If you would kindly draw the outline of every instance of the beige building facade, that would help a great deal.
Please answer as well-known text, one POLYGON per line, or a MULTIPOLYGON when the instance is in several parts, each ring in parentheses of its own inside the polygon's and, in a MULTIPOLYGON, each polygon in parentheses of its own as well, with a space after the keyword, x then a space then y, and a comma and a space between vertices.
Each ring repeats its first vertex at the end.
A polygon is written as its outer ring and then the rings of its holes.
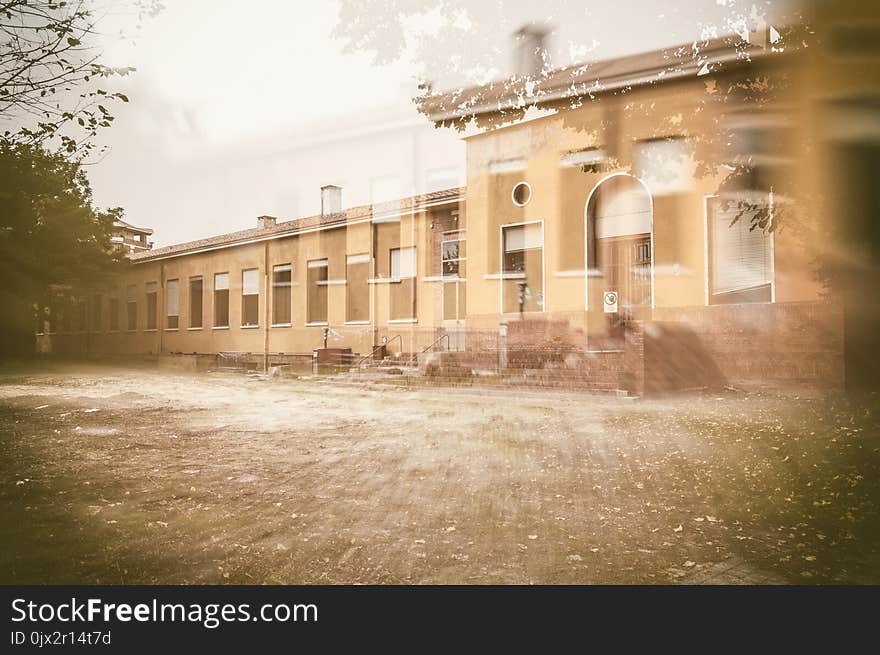
MULTIPOLYGON (((285 222, 262 216, 256 229, 133 254, 128 270, 75 308, 57 308, 39 338, 42 350, 102 355, 243 354, 267 365, 311 357, 315 350, 342 348, 365 357, 384 344, 388 351, 415 354, 428 350, 491 354, 499 369, 508 365, 508 347, 538 353, 524 360, 531 369, 559 365, 559 350, 578 355, 564 361, 588 379, 596 363, 644 389, 701 386, 711 383, 793 382, 842 387, 849 358, 844 341, 845 304, 831 297, 816 262, 830 247, 827 225, 856 245, 862 237, 841 206, 831 153, 852 142, 876 158, 878 111, 869 93, 880 87, 876 66, 833 52, 833 38, 814 50, 796 48, 797 30, 781 34, 774 30, 749 35, 749 44, 721 38, 691 52, 681 48, 602 62, 584 71, 558 71, 542 82, 544 91, 531 99, 538 116, 522 115, 522 90, 498 84, 429 100, 422 108, 438 125, 473 119, 482 129, 467 138, 467 186, 387 203, 342 210, 336 187, 325 187, 326 203, 322 215, 285 222), (631 333, 639 333, 637 357, 598 354, 629 352, 631 333)), ((852 325, 871 325, 873 304, 852 325)), ((857 194, 877 194, 865 185, 857 194)))

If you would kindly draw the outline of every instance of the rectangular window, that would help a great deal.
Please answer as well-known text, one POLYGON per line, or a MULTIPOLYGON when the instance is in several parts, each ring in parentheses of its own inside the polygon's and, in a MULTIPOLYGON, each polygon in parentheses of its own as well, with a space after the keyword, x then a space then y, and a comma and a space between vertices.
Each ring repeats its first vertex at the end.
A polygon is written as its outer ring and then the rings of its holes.
POLYGON ((521 295, 523 311, 543 311, 543 233, 541 223, 535 222, 521 225, 502 226, 503 271, 502 280, 502 312, 507 313, 519 312, 521 295))
POLYGON ((229 273, 223 273, 215 273, 214 278, 214 327, 229 327, 229 273))
POLYGON ((103 307, 103 296, 100 294, 94 294, 92 300, 92 311, 91 332, 98 332, 102 331, 103 313, 102 311, 103 307))
POLYGON ((88 311, 87 302, 86 298, 82 298, 77 301, 77 330, 82 332, 87 331, 88 311))
POLYGON ((307 268, 307 284, 308 288, 307 309, 307 323, 326 323, 328 312, 328 259, 308 261, 307 268))
POLYGON ((136 285, 129 285, 127 288, 127 298, 126 303, 127 315, 126 320, 127 330, 132 331, 137 330, 137 289, 136 285))
POLYGON ((146 285, 146 311, 147 315, 146 320, 146 329, 151 330, 157 329, 157 314, 158 310, 157 301, 158 296, 157 292, 158 286, 157 282, 148 282, 146 285))
POLYGON ((560 158, 560 164, 564 167, 578 168, 585 172, 601 172, 607 159, 606 153, 602 149, 596 148, 589 148, 582 150, 564 153, 560 158))
POLYGON ((247 327, 257 326, 259 323, 259 273, 258 269, 248 269, 242 271, 242 292, 241 315, 241 327, 247 327))
POLYGON ((357 321, 369 321, 370 314, 369 291, 370 256, 365 254, 347 256, 346 263, 346 321, 350 322, 357 321))
POLYGON ((747 302, 769 302, 771 298, 772 266, 772 237, 760 227, 752 228, 750 211, 746 211, 734 223, 734 219, 742 210, 735 201, 731 201, 725 209, 723 202, 717 199, 709 205, 710 303, 747 302))
POLYGON ((401 279, 412 278, 416 276, 416 247, 408 247, 406 248, 396 248, 390 250, 390 274, 392 279, 401 279))
POLYGON ((290 263, 273 266, 273 273, 272 288, 273 294, 273 312, 272 321, 274 325, 291 325, 291 319, 292 268, 290 263))
POLYGON ((682 137, 673 137, 642 141, 634 144, 633 164, 635 173, 648 187, 653 195, 687 192, 691 188, 695 172, 695 165, 692 155, 692 146, 682 137))
POLYGON ((520 273, 525 272, 526 252, 535 250, 540 251, 543 245, 542 241, 541 226, 538 222, 523 225, 503 227, 504 251, 504 273, 520 273))
POLYGON ((461 320, 465 318, 466 314, 465 310, 466 304, 466 283, 461 281, 443 282, 443 320, 461 320))
POLYGON ((119 330, 119 299, 117 291, 113 291, 109 298, 109 331, 114 332, 119 330))
POLYGON ((166 329, 177 329, 179 326, 179 281, 176 279, 166 281, 166 329))
POLYGON ((415 247, 390 249, 390 275, 393 280, 399 281, 398 285, 394 283, 389 290, 390 318, 394 320, 414 321, 416 317, 416 276, 417 264, 415 247))
POLYGON ((465 239, 458 235, 452 235, 441 242, 442 276, 445 278, 461 278, 465 276, 464 268, 466 244, 465 239))
POLYGON ((189 283, 189 328, 199 328, 203 327, 203 278, 200 276, 190 278, 189 283))

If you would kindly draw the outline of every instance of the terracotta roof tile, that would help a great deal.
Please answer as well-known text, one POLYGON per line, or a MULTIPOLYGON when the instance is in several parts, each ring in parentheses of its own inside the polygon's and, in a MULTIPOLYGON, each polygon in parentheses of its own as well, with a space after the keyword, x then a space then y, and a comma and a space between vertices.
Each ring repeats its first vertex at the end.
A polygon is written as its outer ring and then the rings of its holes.
POLYGON ((463 195, 464 188, 453 188, 419 195, 395 201, 353 207, 329 216, 316 215, 280 222, 273 226, 252 228, 140 252, 131 253, 129 259, 136 262, 149 261, 155 259, 183 255, 209 248, 232 247, 256 239, 281 237, 296 233, 302 230, 323 226, 332 226, 363 218, 376 217, 414 210, 418 210, 431 203, 457 200, 463 195))
POLYGON ((467 120, 484 114, 512 112, 562 97, 574 99, 626 86, 637 86, 654 83, 683 74, 697 74, 705 64, 712 65, 728 59, 748 61, 769 52, 763 48, 746 43, 737 34, 631 55, 579 65, 559 68, 537 77, 509 77, 483 85, 422 97, 419 102, 419 109, 436 122, 467 120))

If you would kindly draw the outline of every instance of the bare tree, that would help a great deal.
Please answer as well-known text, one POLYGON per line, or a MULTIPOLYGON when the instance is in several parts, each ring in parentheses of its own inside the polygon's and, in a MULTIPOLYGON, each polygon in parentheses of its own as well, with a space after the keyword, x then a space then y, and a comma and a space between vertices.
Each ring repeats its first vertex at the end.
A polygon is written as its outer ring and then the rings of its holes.
MULTIPOLYGON (((69 156, 82 156, 95 147, 93 139, 101 128, 109 127, 114 118, 107 106, 115 102, 128 102, 125 94, 101 88, 108 78, 127 75, 135 69, 128 67, 113 68, 100 63, 102 53, 98 45, 98 23, 112 10, 89 0, 0 0, 0 117, 8 126, 2 138, 15 142, 58 147, 69 156)), ((159 0, 130 0, 113 4, 112 11, 132 14, 138 27, 146 17, 154 16, 163 8, 159 0)))

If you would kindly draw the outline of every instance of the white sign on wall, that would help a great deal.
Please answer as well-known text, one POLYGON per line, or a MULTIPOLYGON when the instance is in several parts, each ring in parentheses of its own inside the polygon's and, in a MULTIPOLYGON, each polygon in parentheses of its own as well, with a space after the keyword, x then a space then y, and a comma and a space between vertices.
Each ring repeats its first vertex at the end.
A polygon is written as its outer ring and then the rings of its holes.
POLYGON ((604 313, 618 313, 618 293, 615 291, 604 291, 603 297, 604 313))

